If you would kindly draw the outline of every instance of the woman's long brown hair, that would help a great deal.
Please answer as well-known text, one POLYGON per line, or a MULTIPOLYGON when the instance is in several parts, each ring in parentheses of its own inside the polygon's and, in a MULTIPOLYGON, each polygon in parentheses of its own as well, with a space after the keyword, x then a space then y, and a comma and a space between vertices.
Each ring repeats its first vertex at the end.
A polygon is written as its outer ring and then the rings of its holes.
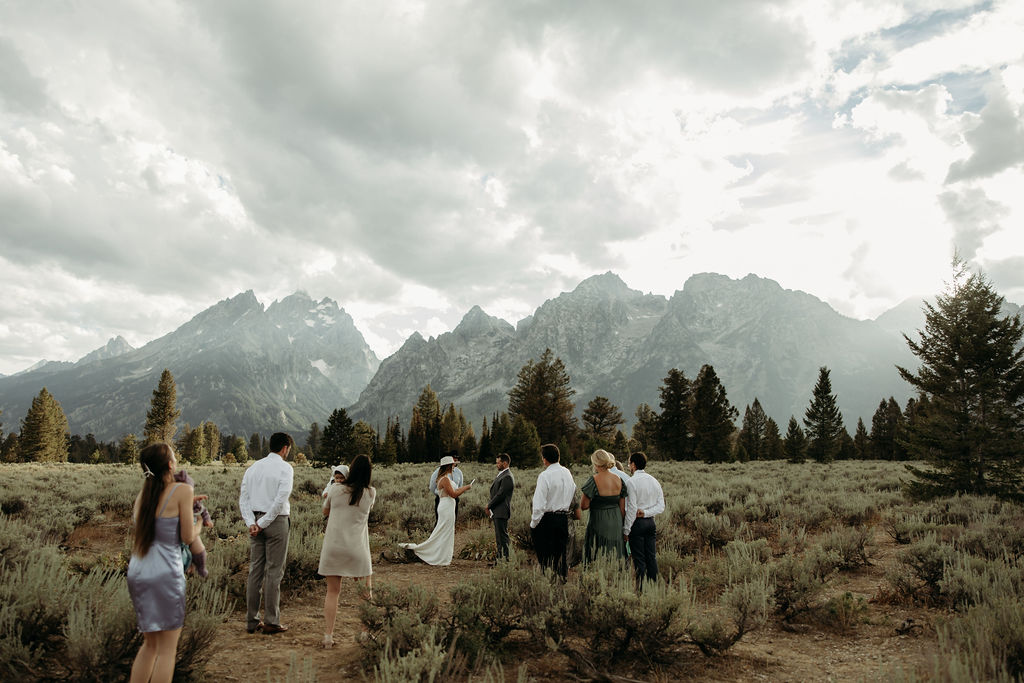
POLYGON ((350 466, 349 475, 346 477, 345 484, 351 488, 350 505, 358 505, 361 499, 364 490, 370 486, 372 466, 369 456, 361 454, 355 457, 350 466))
POLYGON ((170 446, 165 443, 158 443, 145 447, 139 454, 140 464, 145 474, 138 512, 134 524, 133 554, 139 557, 146 555, 155 538, 157 506, 166 486, 165 476, 169 470, 172 453, 170 446))

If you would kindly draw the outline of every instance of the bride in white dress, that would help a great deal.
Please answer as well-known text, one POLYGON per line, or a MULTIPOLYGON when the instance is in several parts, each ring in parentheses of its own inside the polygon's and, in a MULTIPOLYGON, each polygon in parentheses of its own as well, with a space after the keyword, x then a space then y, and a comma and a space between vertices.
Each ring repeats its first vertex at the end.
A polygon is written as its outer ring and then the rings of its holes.
POLYGON ((456 489, 451 483, 450 474, 454 467, 454 459, 449 455, 441 459, 437 483, 439 500, 437 509, 438 517, 435 527, 427 540, 419 544, 403 543, 400 546, 415 553, 425 563, 437 566, 450 565, 453 557, 455 533, 455 499, 467 491, 472 487, 472 482, 456 489))

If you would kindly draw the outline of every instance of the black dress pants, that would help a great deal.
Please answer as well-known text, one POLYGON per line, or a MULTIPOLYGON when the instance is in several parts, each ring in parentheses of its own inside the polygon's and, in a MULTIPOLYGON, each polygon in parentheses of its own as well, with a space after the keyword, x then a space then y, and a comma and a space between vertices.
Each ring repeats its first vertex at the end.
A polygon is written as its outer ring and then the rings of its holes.
POLYGON ((533 541, 539 564, 544 568, 554 570, 563 578, 567 578, 568 518, 568 514, 547 512, 531 532, 533 541))
POLYGON ((657 580, 658 571, 655 548, 656 527, 653 519, 639 518, 634 522, 629 535, 629 543, 637 578, 641 580, 657 580))

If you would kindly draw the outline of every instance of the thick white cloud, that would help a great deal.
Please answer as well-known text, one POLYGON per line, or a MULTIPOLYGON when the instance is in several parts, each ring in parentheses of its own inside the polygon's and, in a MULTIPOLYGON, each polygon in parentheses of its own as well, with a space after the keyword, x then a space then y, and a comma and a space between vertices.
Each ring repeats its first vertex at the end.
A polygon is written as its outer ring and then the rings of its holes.
POLYGON ((265 303, 299 289, 340 301, 382 356, 416 329, 427 337, 451 328, 474 303, 513 322, 588 275, 614 269, 633 287, 671 295, 692 272, 757 273, 820 296, 848 315, 873 316, 907 296, 933 292, 947 274, 954 247, 972 255, 1008 293, 1024 293, 1012 266, 1024 257, 1021 234, 1024 82, 1024 10, 1019 2, 763 2, 623 4, 406 2, 390 3, 108 2, 90 6, 13 0, 0 6, 0 354, 0 372, 16 372, 39 358, 75 359, 119 333, 136 345, 162 334, 218 300, 252 288, 265 303))

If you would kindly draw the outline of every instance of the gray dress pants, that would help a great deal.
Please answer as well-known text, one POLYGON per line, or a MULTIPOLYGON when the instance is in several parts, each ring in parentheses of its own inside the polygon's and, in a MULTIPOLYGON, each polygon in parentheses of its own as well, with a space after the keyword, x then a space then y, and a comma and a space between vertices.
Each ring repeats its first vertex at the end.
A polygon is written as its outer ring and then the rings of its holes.
MULTIPOLYGON (((279 515, 268 527, 255 537, 250 536, 250 561, 247 588, 247 628, 253 629, 261 622, 258 616, 262 596, 264 609, 263 614, 263 623, 280 626, 280 586, 285 567, 289 538, 290 520, 288 515, 279 515)), ((263 513, 256 513, 258 518, 263 513)))

